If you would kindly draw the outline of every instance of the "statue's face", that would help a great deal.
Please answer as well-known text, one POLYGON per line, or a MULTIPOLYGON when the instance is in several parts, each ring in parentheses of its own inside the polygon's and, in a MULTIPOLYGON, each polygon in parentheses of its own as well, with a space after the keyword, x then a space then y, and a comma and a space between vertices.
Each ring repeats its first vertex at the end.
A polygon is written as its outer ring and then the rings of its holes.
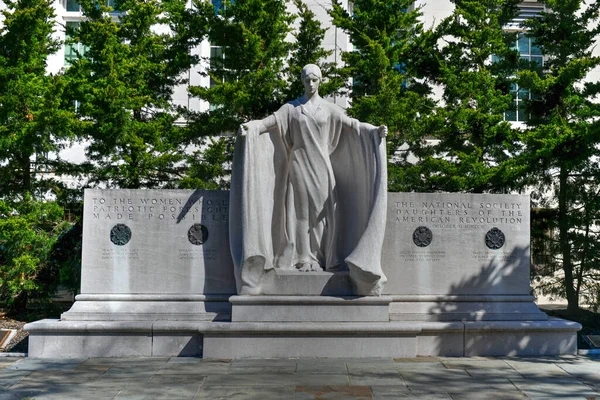
POLYGON ((303 83, 305 88, 305 92, 308 94, 313 94, 317 92, 321 81, 321 79, 315 75, 311 74, 309 74, 303 79, 303 83))

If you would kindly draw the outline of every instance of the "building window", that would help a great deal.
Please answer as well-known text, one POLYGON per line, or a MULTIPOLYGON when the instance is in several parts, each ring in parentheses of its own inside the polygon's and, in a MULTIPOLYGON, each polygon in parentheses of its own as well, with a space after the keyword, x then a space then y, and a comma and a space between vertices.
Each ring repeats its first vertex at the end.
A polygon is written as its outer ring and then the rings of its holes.
MULTIPOLYGON (((227 3, 223 0, 211 0, 215 10, 215 14, 218 15, 223 12, 226 8, 227 3)), ((230 3, 235 3, 235 0, 230 0, 230 3)))
POLYGON ((530 100, 532 97, 530 90, 526 89, 520 89, 517 84, 512 84, 510 92, 514 98, 514 108, 509 111, 505 112, 504 116, 506 121, 521 122, 525 122, 530 118, 525 107, 524 101, 530 100))
MULTIPOLYGON (((210 63, 211 69, 222 69, 223 65, 224 55, 222 46, 215 46, 211 44, 210 53, 210 63)), ((211 89, 216 86, 225 82, 224 76, 218 82, 210 75, 210 83, 209 85, 211 89)), ((219 108, 219 105, 210 104, 209 111, 213 111, 219 108)))
MULTIPOLYGON (((74 0, 63 0, 63 5, 68 12, 82 12, 81 6, 80 5, 78 1, 74 0)), ((115 4, 116 0, 105 0, 104 2, 105 6, 108 6, 112 8, 112 9, 111 13, 115 13, 120 11, 117 9, 115 4)))
POLYGON ((81 7, 79 3, 77 1, 73 0, 65 0, 65 4, 64 4, 66 11, 71 12, 81 12, 81 7))
POLYGON ((528 37, 523 34, 519 34, 517 42, 517 48, 520 54, 520 58, 530 62, 534 62, 536 66, 543 67, 543 56, 540 49, 536 46, 534 40, 528 37))
MULTIPOLYGON (((532 99, 533 97, 531 91, 527 89, 520 89, 517 84, 512 84, 510 92, 514 97, 514 110, 507 111, 505 114, 505 121, 523 122, 527 122, 529 118, 524 102, 532 99)), ((536 67, 543 67, 543 56, 541 51, 536 45, 534 39, 527 37, 524 33, 520 33, 515 44, 515 48, 519 53, 520 59, 523 60, 534 63, 536 67)))
MULTIPOLYGON (((513 95, 514 101, 513 109, 504 113, 504 118, 506 121, 517 122, 527 122, 529 118, 529 115, 526 110, 525 102, 534 98, 534 95, 527 89, 521 89, 515 84, 511 85, 510 93, 513 95)), ((513 49, 517 50, 521 60, 523 60, 534 63, 536 67, 543 67, 544 63, 543 59, 543 55, 540 49, 535 45, 535 41, 531 38, 527 37, 524 33, 520 33, 518 36, 513 49)), ((492 62, 497 62, 501 59, 495 55, 492 55, 492 62)))
POLYGON ((66 24, 66 42, 64 52, 64 61, 65 65, 70 65, 77 59, 79 55, 84 55, 88 49, 80 43, 76 43, 70 42, 73 38, 71 34, 79 29, 79 21, 67 21, 66 24))

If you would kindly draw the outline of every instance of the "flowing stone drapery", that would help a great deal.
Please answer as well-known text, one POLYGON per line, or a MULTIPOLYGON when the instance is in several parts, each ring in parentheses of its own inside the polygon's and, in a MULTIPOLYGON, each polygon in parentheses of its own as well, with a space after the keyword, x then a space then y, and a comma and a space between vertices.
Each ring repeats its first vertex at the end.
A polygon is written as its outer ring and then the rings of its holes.
POLYGON ((282 106, 274 115, 277 122, 276 132, 262 133, 255 128, 237 137, 232 176, 230 206, 230 240, 238 292, 242 294, 262 294, 261 279, 265 271, 275 268, 294 270, 296 265, 304 263, 317 263, 332 272, 348 269, 356 295, 380 295, 386 278, 382 271, 380 259, 386 221, 387 189, 386 142, 374 129, 346 116, 341 108, 324 100, 311 108, 297 100, 282 106))

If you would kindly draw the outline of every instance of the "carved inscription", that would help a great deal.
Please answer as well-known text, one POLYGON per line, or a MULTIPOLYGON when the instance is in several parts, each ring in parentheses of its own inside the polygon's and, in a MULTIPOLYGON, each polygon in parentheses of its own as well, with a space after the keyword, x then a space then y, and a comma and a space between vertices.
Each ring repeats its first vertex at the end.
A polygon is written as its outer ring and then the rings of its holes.
POLYGON ((116 249, 102 248, 101 251, 101 259, 106 261, 121 260, 140 260, 140 255, 138 249, 131 249, 124 251, 120 249, 116 249))
POLYGON ((416 250, 408 250, 406 251, 400 251, 399 254, 401 261, 424 261, 435 262, 443 260, 446 256, 446 251, 438 251, 416 250))
POLYGON ((486 229, 497 224, 518 225, 524 224, 526 208, 523 204, 516 202, 467 202, 445 201, 396 201, 393 221, 401 225, 410 224, 428 225, 429 229, 471 229, 475 230, 486 229))
POLYGON ((211 249, 202 248, 202 250, 186 249, 178 249, 178 253, 177 256, 179 260, 186 261, 198 260, 203 261, 212 261, 217 260, 217 250, 211 249))
POLYGON ((142 198, 92 197, 91 213, 93 220, 112 221, 138 221, 149 220, 172 221, 178 223, 183 220, 187 220, 209 223, 228 224, 228 199, 207 199, 201 198, 193 204, 186 203, 186 199, 168 198, 142 198))
POLYGON ((494 260, 503 262, 508 263, 512 263, 517 261, 518 257, 512 253, 506 252, 502 252, 498 253, 498 251, 492 250, 485 250, 481 251, 473 251, 471 254, 471 258, 477 262, 488 263, 494 260))

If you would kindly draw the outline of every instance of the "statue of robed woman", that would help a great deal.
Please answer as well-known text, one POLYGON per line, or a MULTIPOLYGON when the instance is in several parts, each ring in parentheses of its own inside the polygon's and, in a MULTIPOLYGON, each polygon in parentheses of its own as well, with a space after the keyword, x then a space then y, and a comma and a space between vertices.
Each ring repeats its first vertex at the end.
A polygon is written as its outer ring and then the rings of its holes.
POLYGON ((308 273, 323 271, 348 271, 356 295, 380 295, 386 280, 380 261, 386 220, 387 190, 386 141, 387 126, 376 127, 348 117, 341 108, 321 98, 317 91, 322 80, 320 68, 309 64, 302 70, 302 80, 305 87, 305 95, 284 105, 272 115, 260 121, 251 121, 241 126, 236 142, 230 196, 230 242, 239 294, 264 294, 262 279, 266 272, 273 269, 302 271, 308 273))

